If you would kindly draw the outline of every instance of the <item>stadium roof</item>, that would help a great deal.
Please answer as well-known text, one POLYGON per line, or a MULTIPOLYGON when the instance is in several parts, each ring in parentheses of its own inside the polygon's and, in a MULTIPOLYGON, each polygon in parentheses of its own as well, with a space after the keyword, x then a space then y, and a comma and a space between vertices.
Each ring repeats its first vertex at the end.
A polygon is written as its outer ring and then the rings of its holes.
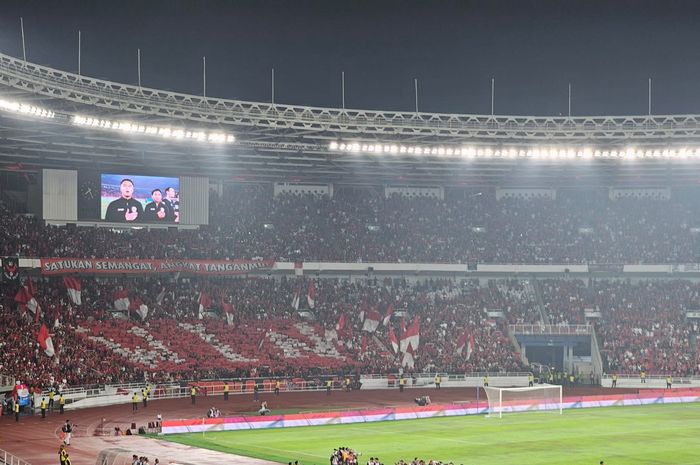
POLYGON ((221 99, 176 93, 79 76, 0 54, 0 107, 0 169, 27 170, 52 167, 201 175, 246 181, 327 182, 355 184, 550 186, 595 185, 662 186, 700 183, 700 115, 562 117, 505 116, 422 113, 310 107, 221 99))

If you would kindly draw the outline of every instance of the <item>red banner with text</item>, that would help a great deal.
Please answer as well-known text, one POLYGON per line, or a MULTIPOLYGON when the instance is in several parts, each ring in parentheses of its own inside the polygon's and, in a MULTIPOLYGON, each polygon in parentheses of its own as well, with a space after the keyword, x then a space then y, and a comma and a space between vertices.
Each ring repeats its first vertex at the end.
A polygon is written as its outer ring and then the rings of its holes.
POLYGON ((64 258, 41 258, 41 273, 45 275, 58 275, 74 273, 95 274, 138 274, 173 273, 179 272, 203 275, 238 275, 272 268, 275 260, 235 260, 231 261, 217 260, 189 260, 183 259, 179 260, 163 259, 146 260, 138 259, 86 259, 64 258))

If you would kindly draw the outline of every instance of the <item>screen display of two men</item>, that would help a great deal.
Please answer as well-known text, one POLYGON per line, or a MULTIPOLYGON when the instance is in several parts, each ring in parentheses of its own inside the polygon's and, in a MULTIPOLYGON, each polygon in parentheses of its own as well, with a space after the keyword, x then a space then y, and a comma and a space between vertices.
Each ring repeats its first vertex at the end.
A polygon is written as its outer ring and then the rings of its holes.
POLYGON ((134 198, 134 183, 130 178, 125 178, 120 181, 119 186, 121 197, 111 202, 108 206, 105 216, 105 220, 109 222, 138 222, 147 223, 170 222, 178 222, 179 218, 179 202, 177 199, 175 189, 171 187, 165 188, 165 199, 162 189, 154 189, 151 193, 152 202, 148 203, 144 207, 139 200, 134 198))

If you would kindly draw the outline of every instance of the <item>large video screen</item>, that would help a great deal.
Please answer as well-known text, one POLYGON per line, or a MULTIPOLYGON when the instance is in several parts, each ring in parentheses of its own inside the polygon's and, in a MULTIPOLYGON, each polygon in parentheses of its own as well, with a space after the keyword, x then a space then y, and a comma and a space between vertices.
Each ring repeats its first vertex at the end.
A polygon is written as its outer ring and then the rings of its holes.
POLYGON ((180 223, 179 201, 180 197, 180 185, 179 178, 152 176, 144 176, 117 174, 101 174, 101 219, 109 222, 122 223, 180 223))

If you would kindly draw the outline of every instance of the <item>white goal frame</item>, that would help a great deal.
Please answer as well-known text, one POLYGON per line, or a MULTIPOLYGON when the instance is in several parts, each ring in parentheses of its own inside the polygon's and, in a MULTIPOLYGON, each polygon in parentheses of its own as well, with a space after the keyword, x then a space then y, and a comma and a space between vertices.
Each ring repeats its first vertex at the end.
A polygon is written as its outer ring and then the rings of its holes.
MULTIPOLYGON (((542 391, 546 406, 547 392, 555 391, 553 398, 558 397, 558 408, 537 408, 537 411, 559 410, 559 414, 563 414, 563 408, 562 385, 541 384, 530 387, 509 387, 505 388, 484 386, 488 401, 489 409, 488 416, 495 416, 496 412, 501 419, 504 410, 503 405, 503 392, 510 392, 516 393, 521 392, 527 392, 531 393, 539 391, 542 391)), ((526 406, 533 404, 532 402, 538 400, 534 397, 530 397, 529 399, 525 399, 521 405, 527 408, 520 410, 508 410, 509 412, 516 413, 520 411, 533 411, 526 406)), ((516 399, 514 402, 516 406, 519 406, 516 399)), ((556 399, 552 402, 556 404, 556 399)))

